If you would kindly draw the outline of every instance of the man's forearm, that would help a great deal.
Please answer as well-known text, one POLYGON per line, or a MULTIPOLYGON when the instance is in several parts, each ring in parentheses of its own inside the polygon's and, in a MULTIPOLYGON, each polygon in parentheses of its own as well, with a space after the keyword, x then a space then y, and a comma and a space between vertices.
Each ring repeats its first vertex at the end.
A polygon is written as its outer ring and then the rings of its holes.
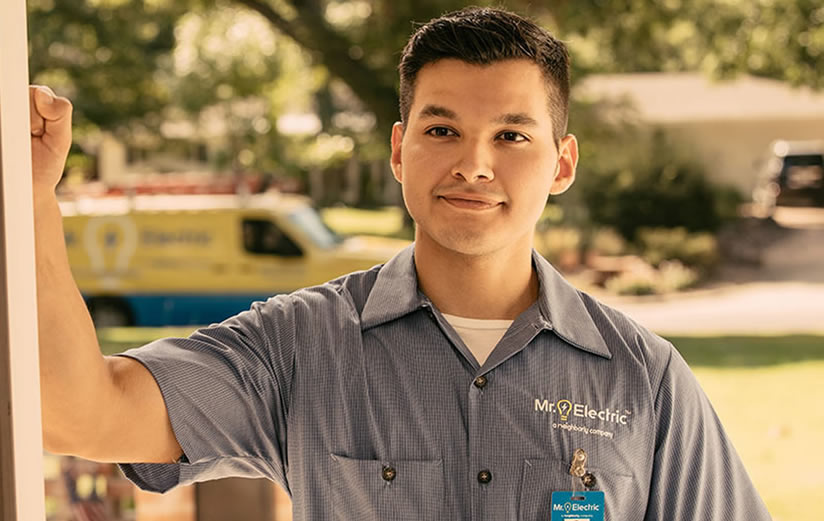
POLYGON ((92 442, 102 418, 95 418, 102 392, 113 388, 107 365, 100 351, 93 323, 70 270, 63 232, 62 217, 54 191, 39 191, 35 188, 34 204, 40 370, 44 440, 47 449, 56 452, 72 452, 82 443, 92 442))

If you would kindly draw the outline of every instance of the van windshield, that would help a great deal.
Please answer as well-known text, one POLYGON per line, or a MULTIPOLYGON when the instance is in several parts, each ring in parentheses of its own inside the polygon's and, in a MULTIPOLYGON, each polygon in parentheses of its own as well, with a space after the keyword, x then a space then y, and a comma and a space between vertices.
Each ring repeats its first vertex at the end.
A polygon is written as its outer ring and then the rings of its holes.
POLYGON ((304 207, 293 212, 288 215, 289 221, 303 230, 316 246, 323 249, 331 249, 343 242, 343 238, 330 229, 322 220, 317 212, 312 207, 304 207))

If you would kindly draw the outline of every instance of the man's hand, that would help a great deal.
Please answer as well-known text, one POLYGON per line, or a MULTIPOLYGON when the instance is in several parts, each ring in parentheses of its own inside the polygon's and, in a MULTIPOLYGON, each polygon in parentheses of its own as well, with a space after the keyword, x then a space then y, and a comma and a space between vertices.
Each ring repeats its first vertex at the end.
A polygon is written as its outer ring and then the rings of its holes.
POLYGON ((62 175, 69 149, 71 145, 71 123, 72 105, 68 99, 56 96, 49 87, 41 86, 29 86, 33 183, 35 191, 49 191, 53 192, 62 175))

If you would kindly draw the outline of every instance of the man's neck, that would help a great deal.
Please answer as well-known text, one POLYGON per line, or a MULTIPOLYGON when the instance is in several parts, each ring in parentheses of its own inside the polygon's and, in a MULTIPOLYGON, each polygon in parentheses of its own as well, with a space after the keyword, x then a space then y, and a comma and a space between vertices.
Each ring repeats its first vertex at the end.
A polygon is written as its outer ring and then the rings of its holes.
POLYGON ((531 243, 521 247, 513 247, 486 255, 470 256, 445 249, 430 239, 423 239, 419 237, 415 247, 415 262, 420 288, 441 312, 462 317, 482 319, 513 319, 535 302, 538 294, 538 278, 532 267, 531 243))

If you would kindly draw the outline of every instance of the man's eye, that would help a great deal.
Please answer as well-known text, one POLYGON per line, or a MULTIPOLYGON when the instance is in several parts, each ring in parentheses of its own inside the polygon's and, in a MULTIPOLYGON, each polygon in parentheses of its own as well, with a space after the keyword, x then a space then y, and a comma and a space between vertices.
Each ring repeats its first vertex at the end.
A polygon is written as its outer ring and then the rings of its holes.
POLYGON ((426 135, 427 134, 437 137, 447 137, 456 135, 456 133, 450 129, 446 127, 434 127, 426 131, 426 135))
POLYGON ((524 135, 517 132, 511 131, 507 131, 500 134, 499 137, 506 141, 515 142, 520 142, 527 141, 527 139, 524 135))

